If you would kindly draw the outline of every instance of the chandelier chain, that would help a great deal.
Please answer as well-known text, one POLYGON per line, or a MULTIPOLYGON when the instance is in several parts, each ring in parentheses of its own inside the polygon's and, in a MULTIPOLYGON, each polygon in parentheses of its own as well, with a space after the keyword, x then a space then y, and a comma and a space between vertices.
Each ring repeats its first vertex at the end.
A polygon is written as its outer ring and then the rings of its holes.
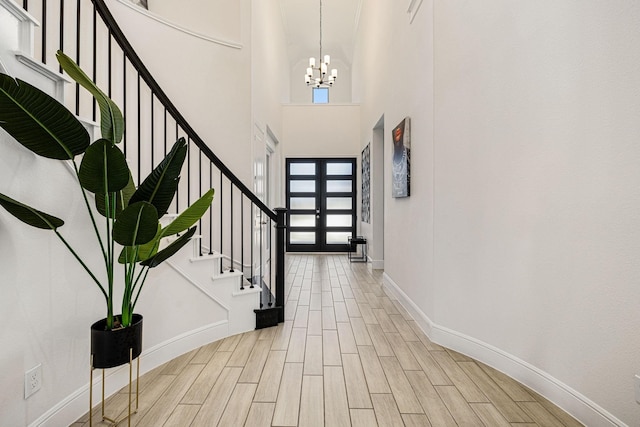
POLYGON ((322 58, 322 0, 320 0, 320 10, 319 29, 320 39, 319 37, 320 51, 319 59, 321 62, 322 58))

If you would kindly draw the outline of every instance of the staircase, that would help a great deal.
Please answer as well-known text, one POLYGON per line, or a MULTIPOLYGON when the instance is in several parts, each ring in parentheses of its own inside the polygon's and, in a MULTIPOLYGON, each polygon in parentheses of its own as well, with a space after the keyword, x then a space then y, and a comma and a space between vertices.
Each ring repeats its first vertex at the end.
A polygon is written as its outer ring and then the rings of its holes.
MULTIPOLYGON (((175 216, 211 186, 216 190, 213 206, 198 224, 198 231, 190 251, 186 248, 166 262, 162 275, 181 282, 177 289, 184 289, 188 294, 204 295, 207 302, 193 305, 206 306, 215 312, 201 330, 174 339, 183 343, 160 355, 159 344, 143 351, 143 372, 184 352, 221 338, 254 329, 272 326, 284 320, 284 209, 272 211, 239 180, 198 135, 159 86, 133 49, 111 15, 103 0, 54 0, 24 1, 21 5, 11 0, 0 0, 0 71, 28 82, 64 103, 85 125, 94 141, 99 137, 98 113, 92 97, 63 74, 53 58, 60 46, 122 107, 126 125, 123 148, 136 182, 146 175, 179 136, 189 141, 189 150, 178 192, 169 213, 175 216)), ((80 398, 89 386, 83 386, 84 392, 76 391, 38 418, 32 425, 60 425, 77 418, 77 412, 86 402, 80 398)), ((19 145, 0 133, 0 151, 5 158, 22 159, 25 155, 19 145)), ((116 373, 107 393, 115 391, 122 385, 124 375, 116 373)), ((61 179, 75 179, 66 171, 57 171, 61 179)))
MULTIPOLYGON (((225 238, 233 238, 234 229, 226 233, 229 228, 234 228, 233 217, 222 223, 213 225, 214 219, 209 224, 200 224, 200 235, 194 242, 193 254, 189 258, 188 265, 183 259, 174 262, 174 268, 180 268, 189 279, 201 285, 215 299, 223 302, 229 313, 229 335, 247 331, 256 328, 254 310, 262 309, 260 298, 263 285, 269 286, 270 278, 259 277, 253 274, 245 274, 244 269, 251 269, 250 260, 239 261, 232 257, 210 247, 205 250, 206 238, 202 233, 208 231, 212 234, 219 234, 219 245, 237 255, 239 250, 233 248, 233 241, 229 244, 224 242, 225 238), (207 279, 205 271, 212 273, 207 279), (204 286, 206 282, 211 282, 210 286, 204 286)), ((0 19, 2 31, 0 42, 0 70, 30 83, 64 103, 66 94, 65 85, 72 85, 72 80, 51 67, 34 58, 35 45, 46 36, 39 21, 12 0, 0 0, 0 19)), ((262 209, 266 215, 275 218, 275 214, 260 203, 239 181, 231 183, 231 191, 239 190, 250 194, 249 199, 257 208, 262 209)), ((138 175, 142 174, 140 162, 136 168, 135 161, 139 162, 150 153, 144 153, 139 146, 137 150, 127 150, 127 158, 133 170, 139 169, 138 175)), ((93 137, 100 130, 95 120, 95 112, 89 112, 93 117, 88 120, 78 106, 77 113, 93 137)), ((225 168, 219 171, 218 185, 226 185, 221 175, 229 175, 234 178, 233 174, 225 168)), ((232 206, 229 214, 234 217, 247 214, 233 207, 234 200, 229 199, 232 206)), ((200 195, 188 186, 184 189, 187 194, 187 206, 192 194, 194 199, 200 195)), ((39 48, 43 61, 50 55, 42 52, 42 41, 39 48)), ((144 124, 138 119, 138 133, 144 124)), ((116 26, 110 31, 117 35, 119 31, 116 26)), ((221 188, 217 188, 216 198, 220 198, 221 188)), ((193 142, 190 150, 200 149, 193 142)), ((180 209, 179 203, 175 204, 176 214, 180 209)), ((207 183, 199 182, 196 190, 207 183)), ((183 120, 178 116, 176 127, 183 120)), ((148 71, 143 69, 138 79, 148 71)), ((104 13, 109 13, 103 3, 104 13)), ((248 252, 241 249, 241 256, 248 252)), ((74 2, 66 1, 70 5, 75 6, 74 2)), ((187 136, 192 131, 186 128, 187 136)), ((190 170, 189 178, 195 175, 190 170)), ((198 161, 201 169, 202 159, 198 161)), ((242 241, 237 243, 241 245, 246 242, 242 241)), ((209 243, 214 244, 213 237, 209 243)), ((201 182, 204 175, 200 174, 201 182)), ((226 213, 221 211, 221 217, 226 213)))

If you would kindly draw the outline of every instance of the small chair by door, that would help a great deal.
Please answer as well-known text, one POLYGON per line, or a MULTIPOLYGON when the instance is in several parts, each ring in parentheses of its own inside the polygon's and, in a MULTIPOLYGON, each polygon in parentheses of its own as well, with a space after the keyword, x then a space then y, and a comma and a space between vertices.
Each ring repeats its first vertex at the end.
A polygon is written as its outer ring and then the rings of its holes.
POLYGON ((349 251, 348 252, 348 257, 350 262, 367 262, 367 239, 362 236, 358 236, 354 237, 349 237, 348 240, 349 251), (358 246, 361 246, 361 250, 358 254, 358 246))

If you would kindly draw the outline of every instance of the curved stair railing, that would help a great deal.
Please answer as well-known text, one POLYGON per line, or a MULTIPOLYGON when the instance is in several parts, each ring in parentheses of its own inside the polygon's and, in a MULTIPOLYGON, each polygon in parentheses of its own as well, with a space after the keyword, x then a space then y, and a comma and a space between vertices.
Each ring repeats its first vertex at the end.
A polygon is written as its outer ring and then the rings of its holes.
MULTIPOLYGON (((256 311, 256 328, 270 326, 284 321, 284 248, 285 210, 268 208, 213 152, 191 126, 156 81, 129 42, 103 0, 22 0, 24 9, 40 21, 40 28, 36 30, 35 58, 47 65, 56 64, 55 53, 59 48, 73 58, 98 85, 106 89, 107 94, 122 106, 126 124, 123 149, 137 182, 147 174, 177 138, 184 137, 189 143, 186 171, 182 176, 177 194, 170 211, 177 214, 209 188, 215 188, 216 193, 213 206, 198 224, 200 237, 199 256, 223 254, 228 264, 220 263, 220 271, 242 271, 240 290, 262 286, 260 309, 256 311)), ((78 116, 97 120, 97 108, 92 96, 75 84, 65 90, 66 106, 78 116)))

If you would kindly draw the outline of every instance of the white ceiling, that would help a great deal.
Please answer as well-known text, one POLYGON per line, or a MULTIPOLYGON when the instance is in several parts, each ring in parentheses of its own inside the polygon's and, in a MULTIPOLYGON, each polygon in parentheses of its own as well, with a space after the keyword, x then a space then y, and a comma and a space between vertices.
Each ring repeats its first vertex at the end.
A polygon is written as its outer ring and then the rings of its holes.
MULTIPOLYGON (((287 47, 290 65, 294 64, 301 60, 307 61, 312 56, 317 58, 319 54, 320 32, 319 26, 320 20, 319 12, 320 8, 320 0, 280 0, 284 28, 288 43, 287 47)), ((323 55, 331 54, 332 61, 339 60, 350 66, 352 62, 353 48, 362 0, 322 0, 322 39, 323 55)))

